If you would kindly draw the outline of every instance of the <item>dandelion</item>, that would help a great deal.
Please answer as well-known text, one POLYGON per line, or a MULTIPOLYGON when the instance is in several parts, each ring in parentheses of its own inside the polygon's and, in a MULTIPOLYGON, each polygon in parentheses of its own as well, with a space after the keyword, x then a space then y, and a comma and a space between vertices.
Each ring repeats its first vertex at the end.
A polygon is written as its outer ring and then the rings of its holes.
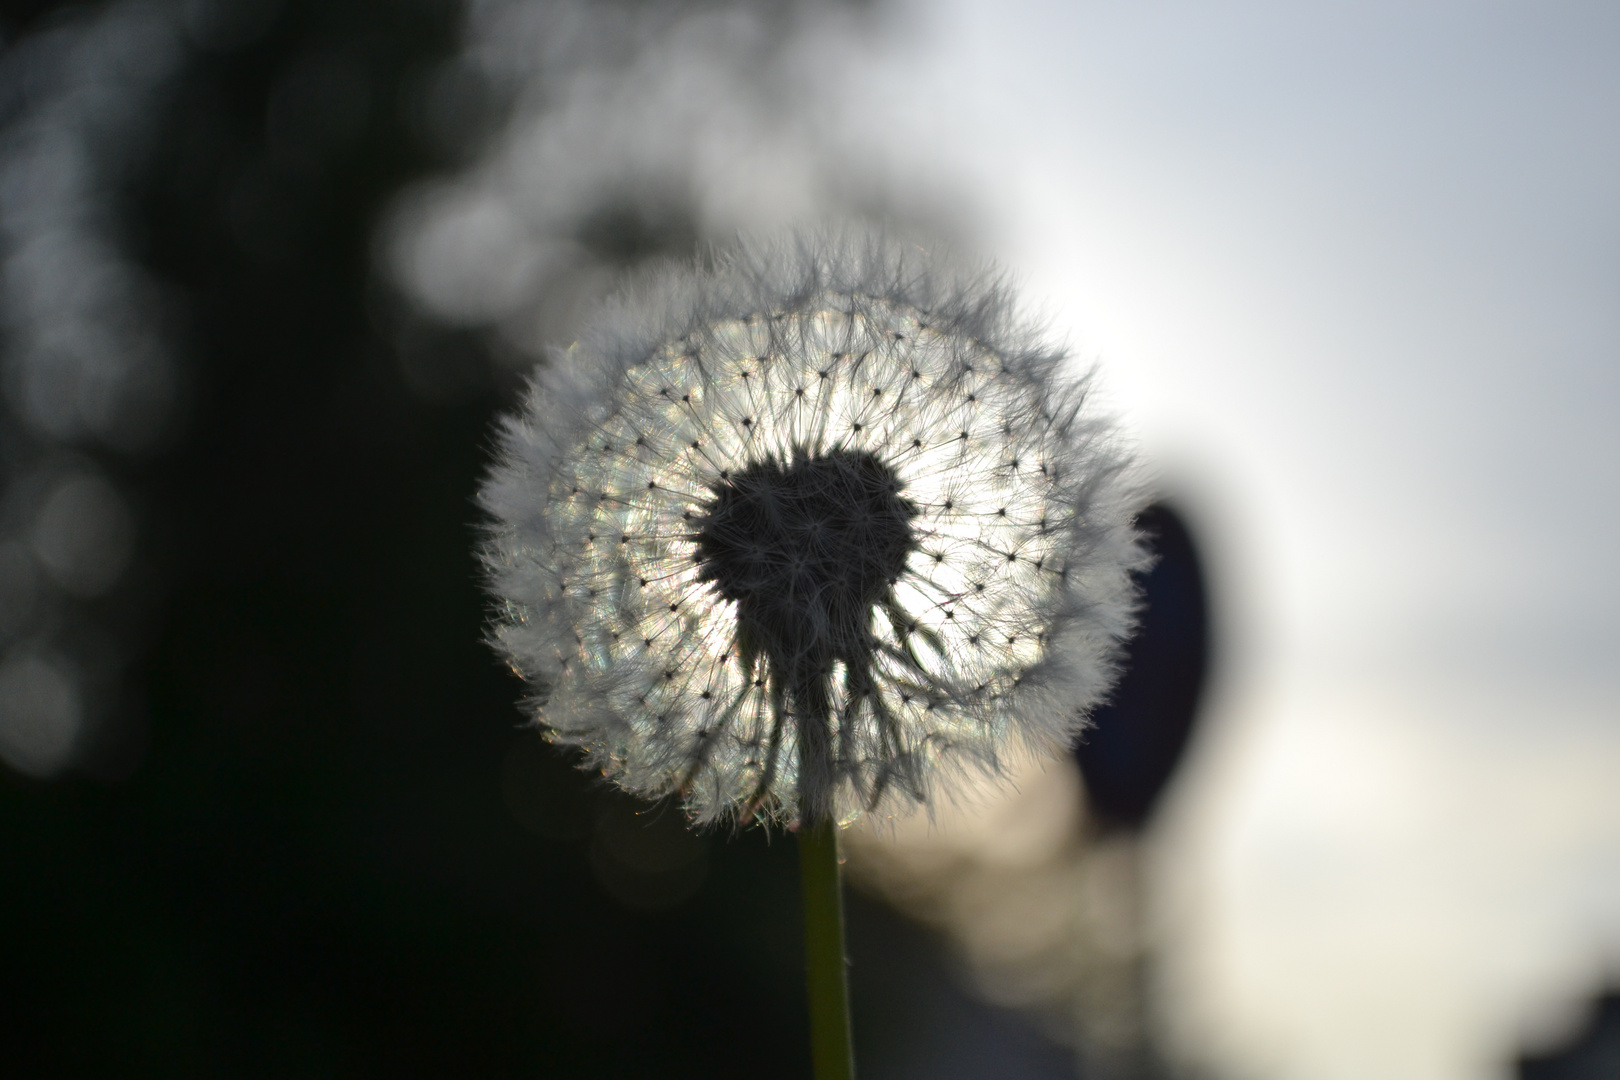
POLYGON ((1087 411, 1088 381, 1061 375, 1062 353, 1042 345, 1014 316, 1003 280, 882 237, 822 236, 740 244, 710 269, 672 267, 609 307, 581 341, 536 375, 524 409, 501 425, 499 458, 480 495, 492 521, 482 557, 500 606, 493 639, 530 688, 537 718, 552 740, 582 749, 588 765, 649 798, 679 792, 694 819, 848 820, 888 798, 924 803, 940 777, 964 766, 992 768, 1010 742, 1042 751, 1068 744, 1111 681, 1118 645, 1132 623, 1131 569, 1142 560, 1130 523, 1136 502, 1110 425, 1087 411))
POLYGON ((531 688, 536 718, 553 741, 582 750, 586 764, 648 798, 679 793, 695 822, 772 820, 797 826, 806 851, 807 917, 817 918, 810 878, 831 866, 831 919, 838 919, 834 827, 887 802, 927 803, 942 779, 965 768, 993 770, 1010 746, 1051 751, 1071 741, 1109 684, 1134 605, 1129 572, 1143 561, 1130 521, 1137 500, 1111 428, 1088 408, 1088 380, 1062 374, 1063 358, 1016 318, 1003 279, 880 235, 821 233, 774 242, 744 241, 700 266, 668 267, 608 307, 581 341, 536 374, 523 410, 501 425, 499 458, 480 495, 491 522, 482 557, 499 606, 494 643, 531 688), (815 863, 811 845, 834 854, 815 863))

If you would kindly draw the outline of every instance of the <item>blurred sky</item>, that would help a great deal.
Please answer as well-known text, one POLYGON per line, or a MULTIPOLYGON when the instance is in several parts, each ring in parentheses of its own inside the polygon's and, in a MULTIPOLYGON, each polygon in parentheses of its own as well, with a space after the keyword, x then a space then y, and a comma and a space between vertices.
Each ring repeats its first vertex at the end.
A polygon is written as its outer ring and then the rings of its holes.
POLYGON ((1620 977, 1620 578, 1614 557, 1620 502, 1620 8, 1602 4, 1062 4, 957 2, 894 7, 887 34, 861 58, 827 124, 854 151, 889 173, 890 185, 973 207, 969 232, 1012 265, 1036 303, 1103 372, 1114 402, 1209 541, 1225 626, 1222 679, 1189 773, 1158 829, 1165 945, 1162 987, 1180 1054, 1232 1076, 1452 1080, 1502 1076, 1518 1049, 1557 1037, 1588 993, 1620 977))

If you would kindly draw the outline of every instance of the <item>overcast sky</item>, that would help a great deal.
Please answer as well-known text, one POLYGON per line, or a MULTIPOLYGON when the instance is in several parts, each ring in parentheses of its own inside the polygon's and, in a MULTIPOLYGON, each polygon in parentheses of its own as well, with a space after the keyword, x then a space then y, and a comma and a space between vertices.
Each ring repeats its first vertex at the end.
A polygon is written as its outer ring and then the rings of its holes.
POLYGON ((859 60, 834 125, 905 190, 930 190, 969 207, 967 229, 1023 277, 1028 295, 1103 373, 1116 406, 1205 532, 1229 629, 1223 682, 1187 781, 1163 823, 1162 906, 1172 914, 1165 978, 1185 1051, 1238 1076, 1460 1080, 1502 1075, 1509 1055, 1571 1020, 1570 1006, 1620 971, 1620 568, 1620 107, 1620 8, 1605 4, 955 3, 900 5, 883 40, 859 60))

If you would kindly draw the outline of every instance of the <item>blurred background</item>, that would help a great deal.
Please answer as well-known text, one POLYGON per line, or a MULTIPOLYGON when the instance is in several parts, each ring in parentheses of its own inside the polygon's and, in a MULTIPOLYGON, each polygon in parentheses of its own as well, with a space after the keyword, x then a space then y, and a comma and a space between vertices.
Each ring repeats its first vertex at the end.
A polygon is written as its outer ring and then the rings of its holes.
POLYGON ((0 6, 0 845, 0 1069, 5 1075, 807 1077, 795 848, 783 835, 690 836, 673 807, 643 807, 591 781, 520 725, 517 686, 482 645, 473 499, 493 417, 623 272, 734 233, 831 215, 891 220, 998 257, 1016 274, 1032 310, 1101 372, 1107 403, 1138 442, 1160 497, 1144 520, 1160 554, 1125 683, 1073 758, 1033 763, 925 819, 874 820, 848 836, 856 1048, 866 1077, 1585 1080, 1620 1072, 1620 499, 1620 10, 1599 3, 1108 5, 906 0, 12 0, 0 6))

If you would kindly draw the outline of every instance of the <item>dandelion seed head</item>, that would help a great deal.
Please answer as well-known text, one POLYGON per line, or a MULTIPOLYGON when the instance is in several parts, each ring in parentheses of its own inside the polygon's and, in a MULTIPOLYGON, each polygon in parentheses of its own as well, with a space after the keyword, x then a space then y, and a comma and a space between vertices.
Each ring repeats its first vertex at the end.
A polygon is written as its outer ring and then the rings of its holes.
POLYGON ((678 791, 696 820, 850 818, 887 800, 927 802, 941 778, 965 767, 993 768, 1011 743, 1044 752, 1070 741, 1110 684, 1135 603, 1129 575, 1144 559, 1129 521, 1139 500, 1110 426, 1088 409, 1088 380, 1062 374, 1062 359, 1017 320, 1001 279, 878 235, 827 233, 774 242, 742 241, 707 268, 667 267, 601 312, 593 332, 536 374, 523 410, 502 424, 499 457, 480 494, 490 522, 482 556, 498 605, 493 640, 532 689, 532 704, 546 732, 629 789, 652 797, 678 791))

